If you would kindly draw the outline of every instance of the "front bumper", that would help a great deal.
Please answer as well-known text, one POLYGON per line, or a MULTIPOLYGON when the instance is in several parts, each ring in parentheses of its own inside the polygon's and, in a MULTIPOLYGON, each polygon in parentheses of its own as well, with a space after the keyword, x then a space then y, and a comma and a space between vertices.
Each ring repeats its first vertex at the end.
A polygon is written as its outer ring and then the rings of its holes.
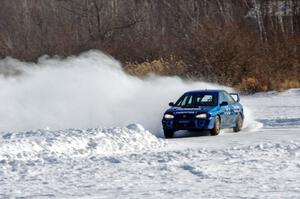
POLYGON ((214 119, 215 118, 211 117, 207 119, 195 119, 197 118, 191 119, 163 119, 162 121, 163 129, 168 130, 176 131, 177 130, 200 130, 213 129, 214 125, 214 119))

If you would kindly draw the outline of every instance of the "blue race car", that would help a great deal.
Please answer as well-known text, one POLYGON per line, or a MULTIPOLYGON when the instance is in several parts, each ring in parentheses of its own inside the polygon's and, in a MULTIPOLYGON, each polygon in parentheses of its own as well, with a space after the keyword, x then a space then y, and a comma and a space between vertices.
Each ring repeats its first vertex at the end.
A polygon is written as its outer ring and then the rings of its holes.
POLYGON ((165 138, 172 138, 175 131, 182 130, 188 130, 192 131, 203 130, 210 130, 211 135, 215 136, 219 134, 221 129, 226 128, 233 128, 233 132, 238 132, 242 129, 244 118, 243 106, 239 103, 240 99, 238 93, 229 93, 223 90, 201 90, 197 91, 193 91, 187 92, 182 96, 178 100, 175 104, 172 102, 168 105, 172 107, 166 111, 163 117, 162 123, 164 131, 165 138))

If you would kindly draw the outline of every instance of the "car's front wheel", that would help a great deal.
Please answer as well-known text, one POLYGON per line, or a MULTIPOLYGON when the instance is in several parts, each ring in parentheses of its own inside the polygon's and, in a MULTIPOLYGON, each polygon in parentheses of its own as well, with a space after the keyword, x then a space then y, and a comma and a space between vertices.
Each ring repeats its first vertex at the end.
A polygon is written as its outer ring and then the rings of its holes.
POLYGON ((211 135, 214 136, 218 135, 220 133, 221 125, 221 121, 219 116, 216 116, 215 122, 214 123, 214 127, 211 131, 211 135))
POLYGON ((241 115, 239 115, 236 122, 236 125, 233 129, 234 132, 238 132, 241 131, 241 130, 243 126, 243 119, 241 115))
POLYGON ((165 130, 164 128, 164 132, 165 138, 173 138, 174 134, 174 131, 169 130, 165 130))

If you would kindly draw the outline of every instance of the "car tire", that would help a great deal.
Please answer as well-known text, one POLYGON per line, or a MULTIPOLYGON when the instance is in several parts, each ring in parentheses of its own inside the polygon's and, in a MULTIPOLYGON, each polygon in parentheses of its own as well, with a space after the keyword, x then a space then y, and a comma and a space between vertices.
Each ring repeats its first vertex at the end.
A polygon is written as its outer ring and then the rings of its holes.
POLYGON ((168 130, 164 130, 164 131, 165 138, 169 139, 167 138, 173 138, 174 134, 174 131, 168 130))
POLYGON ((237 117, 236 125, 233 129, 234 132, 238 132, 241 131, 241 130, 243 126, 243 119, 241 115, 239 113, 238 119, 237 117))
POLYGON ((214 126, 210 133, 211 133, 212 136, 216 136, 219 135, 221 128, 221 121, 219 116, 216 116, 215 123, 214 121, 214 126))

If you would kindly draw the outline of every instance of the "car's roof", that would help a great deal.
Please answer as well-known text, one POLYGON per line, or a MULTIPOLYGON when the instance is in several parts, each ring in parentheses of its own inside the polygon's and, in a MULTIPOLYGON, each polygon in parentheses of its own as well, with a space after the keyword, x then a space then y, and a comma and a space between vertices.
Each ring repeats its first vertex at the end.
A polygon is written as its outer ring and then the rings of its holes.
POLYGON ((186 92, 186 94, 201 93, 217 93, 226 91, 224 90, 220 90, 210 89, 207 89, 203 90, 195 90, 186 92))

